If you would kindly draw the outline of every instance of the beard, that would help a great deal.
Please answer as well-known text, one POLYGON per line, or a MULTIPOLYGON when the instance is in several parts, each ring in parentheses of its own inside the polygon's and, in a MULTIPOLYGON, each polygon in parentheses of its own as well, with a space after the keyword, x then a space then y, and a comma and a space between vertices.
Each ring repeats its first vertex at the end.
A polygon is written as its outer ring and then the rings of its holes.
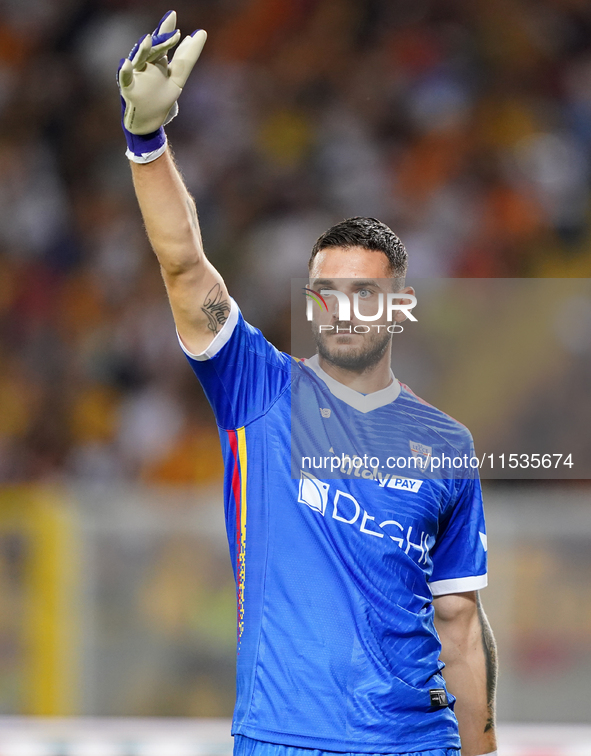
MULTIPOLYGON (((363 340, 361 344, 354 348, 350 346, 353 334, 341 334, 313 333, 319 355, 336 367, 357 372, 362 372, 375 366, 383 357, 393 336, 384 329, 384 333, 380 333, 376 330, 366 334, 362 334, 363 340), (342 339, 339 344, 337 339, 342 339)), ((349 327, 352 323, 338 323, 334 326, 349 327)))

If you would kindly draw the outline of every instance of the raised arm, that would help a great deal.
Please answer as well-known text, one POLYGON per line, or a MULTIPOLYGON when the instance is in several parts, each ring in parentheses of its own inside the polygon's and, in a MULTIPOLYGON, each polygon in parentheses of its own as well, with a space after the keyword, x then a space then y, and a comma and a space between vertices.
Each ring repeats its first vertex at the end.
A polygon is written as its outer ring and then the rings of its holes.
POLYGON ((145 164, 131 163, 134 186, 150 242, 159 261, 176 325, 182 341, 191 353, 200 353, 206 349, 227 318, 230 310, 229 296, 222 277, 207 259, 204 253, 195 205, 185 186, 168 148, 156 161, 145 164))
POLYGON ((180 40, 180 34, 175 28, 177 15, 171 11, 166 14, 153 33, 142 38, 120 65, 118 79, 123 105, 123 126, 128 145, 127 155, 131 162, 134 186, 150 242, 159 261, 179 335, 190 353, 201 353, 207 348, 227 318, 230 310, 229 296, 222 278, 205 256, 194 202, 186 188, 168 147, 163 127, 178 112, 177 100, 205 42, 206 34, 201 29, 182 41, 169 64, 167 53, 180 40))
POLYGON ((484 612, 477 591, 445 595, 434 598, 435 622, 442 646, 441 659, 446 665, 443 673, 449 691, 456 697, 455 712, 458 720, 462 747, 462 756, 477 756, 496 753, 495 710, 495 701, 497 670, 496 644, 487 618, 484 612))

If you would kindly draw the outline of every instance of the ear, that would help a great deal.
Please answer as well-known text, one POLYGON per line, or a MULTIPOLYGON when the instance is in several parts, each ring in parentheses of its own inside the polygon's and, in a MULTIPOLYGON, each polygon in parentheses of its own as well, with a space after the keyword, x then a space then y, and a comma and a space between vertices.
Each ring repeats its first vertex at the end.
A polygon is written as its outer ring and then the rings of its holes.
MULTIPOLYGON (((407 318, 403 311, 397 310, 394 316, 394 323, 403 323, 407 318)), ((415 297, 415 291, 412 286, 408 286, 400 289, 399 293, 407 293, 415 297)), ((404 300, 400 300, 400 304, 411 304, 411 300, 406 300, 402 299, 404 300)))

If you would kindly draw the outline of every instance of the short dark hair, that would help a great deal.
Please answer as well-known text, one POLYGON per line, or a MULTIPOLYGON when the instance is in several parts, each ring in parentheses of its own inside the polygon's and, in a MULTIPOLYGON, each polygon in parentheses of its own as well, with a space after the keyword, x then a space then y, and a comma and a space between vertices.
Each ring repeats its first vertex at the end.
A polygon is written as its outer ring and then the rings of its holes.
POLYGON ((316 256, 321 250, 332 247, 338 247, 349 248, 357 246, 370 250, 383 252, 388 259, 390 272, 393 276, 402 277, 406 274, 408 255, 403 244, 399 238, 386 224, 372 217, 352 217, 333 226, 320 236, 314 245, 308 263, 309 270, 316 256))

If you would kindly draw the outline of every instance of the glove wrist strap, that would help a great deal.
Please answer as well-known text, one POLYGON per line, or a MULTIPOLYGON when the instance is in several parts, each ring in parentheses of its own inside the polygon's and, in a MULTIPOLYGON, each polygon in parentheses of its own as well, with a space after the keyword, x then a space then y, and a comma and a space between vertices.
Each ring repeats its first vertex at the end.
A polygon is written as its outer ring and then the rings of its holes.
POLYGON ((124 127, 123 128, 127 143, 126 157, 132 161, 141 164, 149 163, 155 160, 165 152, 167 145, 167 138, 164 130, 161 126, 157 131, 144 135, 139 135, 133 134, 124 127))

